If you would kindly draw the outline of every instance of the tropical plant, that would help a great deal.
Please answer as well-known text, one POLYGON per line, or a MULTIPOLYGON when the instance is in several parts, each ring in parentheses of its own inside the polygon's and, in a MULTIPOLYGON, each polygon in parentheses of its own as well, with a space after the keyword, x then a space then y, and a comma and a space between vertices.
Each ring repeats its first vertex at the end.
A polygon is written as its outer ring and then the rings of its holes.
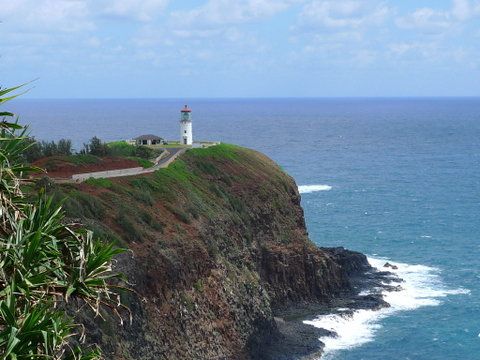
MULTIPOLYGON (((34 203, 27 201, 21 189, 21 184, 26 181, 26 175, 33 169, 25 165, 23 154, 31 144, 27 141, 26 128, 18 124, 11 112, 0 112, 0 360, 49 359, 59 360, 68 359, 101 359, 102 355, 97 347, 84 344, 85 337, 82 326, 78 325, 66 309, 90 308, 93 316, 101 316, 101 307, 108 308, 121 317, 119 311, 124 308, 119 302, 120 275, 112 271, 112 259, 123 251, 97 239, 80 224, 67 224, 61 206, 56 206, 43 192, 34 203)), ((14 96, 8 96, 20 87, 0 90, 0 105, 14 96)))

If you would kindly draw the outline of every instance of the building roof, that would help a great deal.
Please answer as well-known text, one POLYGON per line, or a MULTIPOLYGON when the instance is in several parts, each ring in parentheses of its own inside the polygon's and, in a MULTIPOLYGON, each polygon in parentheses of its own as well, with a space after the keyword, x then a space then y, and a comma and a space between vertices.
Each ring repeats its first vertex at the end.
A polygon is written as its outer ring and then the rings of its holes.
POLYGON ((160 137, 152 134, 145 134, 147 135, 142 135, 135 138, 133 139, 137 141, 146 140, 162 140, 164 139, 160 137))

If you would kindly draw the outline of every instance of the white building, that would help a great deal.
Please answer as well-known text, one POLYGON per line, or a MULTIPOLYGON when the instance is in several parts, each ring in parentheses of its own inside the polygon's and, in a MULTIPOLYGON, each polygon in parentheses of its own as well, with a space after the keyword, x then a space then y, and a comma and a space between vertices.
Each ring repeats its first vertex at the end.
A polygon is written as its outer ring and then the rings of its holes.
POLYGON ((191 110, 186 104, 185 107, 181 110, 180 127, 181 132, 180 143, 183 145, 192 145, 193 143, 192 124, 191 114, 191 110))

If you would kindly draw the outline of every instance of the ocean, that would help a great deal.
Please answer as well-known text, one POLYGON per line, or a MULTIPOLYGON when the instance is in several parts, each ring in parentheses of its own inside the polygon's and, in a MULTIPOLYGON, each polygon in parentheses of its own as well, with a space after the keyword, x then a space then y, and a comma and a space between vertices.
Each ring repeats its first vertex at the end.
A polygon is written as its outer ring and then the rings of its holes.
POLYGON ((339 99, 123 100, 14 100, 2 108, 15 111, 20 117, 20 122, 31 124, 30 131, 37 139, 54 140, 70 138, 78 149, 94 135, 108 141, 129 138, 150 132, 172 140, 179 137, 179 110, 187 102, 193 111, 193 131, 195 140, 213 140, 238 144, 259 150, 274 159, 298 182, 310 238, 320 246, 341 246, 367 254, 372 265, 381 268, 386 261, 398 266, 396 273, 405 280, 402 291, 386 294, 386 300, 393 306, 379 311, 359 310, 351 316, 330 315, 311 318, 309 324, 334 330, 339 334, 337 338, 324 338, 327 359, 480 359, 480 98, 403 98, 399 99, 339 99))

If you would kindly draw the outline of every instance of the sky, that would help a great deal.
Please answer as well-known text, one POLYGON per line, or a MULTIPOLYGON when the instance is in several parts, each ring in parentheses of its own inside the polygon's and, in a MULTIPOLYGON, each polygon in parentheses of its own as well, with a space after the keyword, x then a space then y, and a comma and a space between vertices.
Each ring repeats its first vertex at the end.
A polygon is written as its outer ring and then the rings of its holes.
POLYGON ((321 97, 462 96, 480 96, 480 0, 237 0, 0 0, 0 86, 9 86, 37 79, 25 96, 33 98, 120 98, 321 97))

